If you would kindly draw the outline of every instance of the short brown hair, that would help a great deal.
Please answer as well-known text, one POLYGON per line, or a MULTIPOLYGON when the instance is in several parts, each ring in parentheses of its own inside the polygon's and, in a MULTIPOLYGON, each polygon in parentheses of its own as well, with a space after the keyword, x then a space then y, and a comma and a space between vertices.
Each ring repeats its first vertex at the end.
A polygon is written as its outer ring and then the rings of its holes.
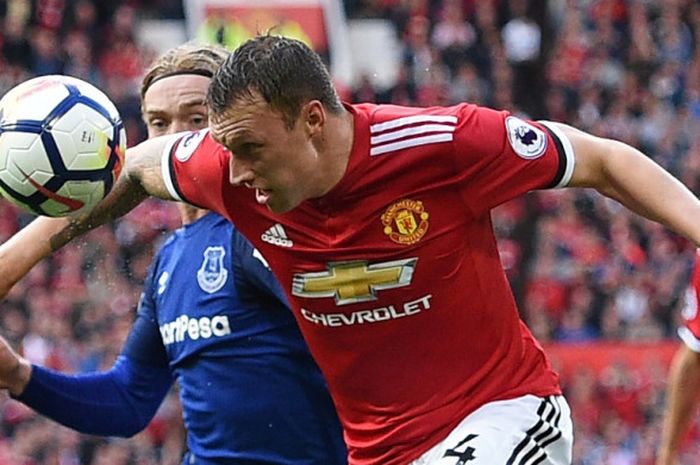
POLYGON ((262 35, 249 40, 232 52, 212 78, 207 98, 210 111, 215 114, 225 111, 227 107, 241 99, 249 98, 258 93, 273 108, 280 112, 288 127, 292 128, 304 104, 312 100, 318 100, 332 113, 340 113, 343 109, 328 72, 319 55, 302 42, 294 39, 269 35, 262 35))
POLYGON ((144 75, 141 86, 140 95, 142 102, 148 88, 156 81, 169 75, 184 74, 200 74, 211 78, 230 53, 224 47, 191 43, 187 43, 171 49, 154 61, 144 75))

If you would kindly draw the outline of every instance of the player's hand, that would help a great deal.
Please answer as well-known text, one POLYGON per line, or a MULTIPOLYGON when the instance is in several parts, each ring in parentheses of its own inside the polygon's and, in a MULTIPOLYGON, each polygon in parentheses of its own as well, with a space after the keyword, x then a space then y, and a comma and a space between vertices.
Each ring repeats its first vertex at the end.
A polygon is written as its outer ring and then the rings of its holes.
POLYGON ((0 337, 0 388, 8 390, 11 394, 16 395, 21 394, 29 381, 31 377, 31 372, 32 368, 30 363, 10 347, 8 343, 4 338, 0 337))

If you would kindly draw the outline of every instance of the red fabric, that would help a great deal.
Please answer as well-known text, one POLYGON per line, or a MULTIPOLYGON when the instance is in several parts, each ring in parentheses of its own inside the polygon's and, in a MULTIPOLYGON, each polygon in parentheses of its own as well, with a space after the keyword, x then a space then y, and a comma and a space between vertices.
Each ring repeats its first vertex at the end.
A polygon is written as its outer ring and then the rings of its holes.
POLYGON ((685 307, 683 311, 683 314, 685 325, 695 338, 698 344, 700 344, 700 312, 698 312, 698 302, 700 302, 700 250, 697 255, 696 262, 692 276, 691 287, 686 295, 685 307))
POLYGON ((543 150, 529 157, 518 155, 507 135, 506 122, 519 124, 506 113, 465 105, 448 108, 416 109, 391 106, 359 105, 350 107, 355 119, 354 145, 344 178, 323 198, 307 201, 287 214, 276 215, 255 202, 253 191, 228 184, 228 152, 205 136, 192 155, 192 142, 197 136, 184 136, 174 147, 171 158, 172 175, 184 199, 230 217, 268 261, 288 295, 306 341, 325 376, 344 425, 352 465, 395 465, 408 463, 444 438, 465 416, 486 402, 531 394, 548 395, 560 392, 557 378, 540 347, 520 320, 500 261, 490 221, 490 209, 529 190, 550 185, 563 162, 553 140, 535 123, 530 123, 532 146, 543 150), (415 129, 427 124, 452 126, 453 141, 432 142, 370 155, 372 128, 376 136, 406 129, 395 141, 416 141, 415 129), (375 289, 374 298, 369 298, 369 270, 359 263, 411 274, 405 286, 375 289), (352 262, 354 277, 340 295, 341 284, 321 284, 321 276, 334 280, 343 270, 334 267, 337 262, 352 262), (294 246, 281 247, 266 242, 260 237, 278 223, 294 246), (330 288, 329 295, 315 295, 305 285, 330 288), (410 230, 412 215, 417 235, 399 234, 400 224, 410 230), (405 117, 424 118, 394 128, 405 117), (413 264, 397 266, 402 259, 413 264), (348 303, 337 301, 351 295, 348 303))

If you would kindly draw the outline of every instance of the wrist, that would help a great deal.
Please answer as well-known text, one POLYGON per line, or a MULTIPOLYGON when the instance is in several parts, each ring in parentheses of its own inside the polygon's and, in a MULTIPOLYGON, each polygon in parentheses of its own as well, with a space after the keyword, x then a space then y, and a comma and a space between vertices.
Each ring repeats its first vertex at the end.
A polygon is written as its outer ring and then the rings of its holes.
POLYGON ((24 358, 20 357, 16 366, 13 371, 12 381, 8 385, 8 390, 11 395, 15 397, 21 395, 24 391, 31 378, 32 370, 32 365, 24 358))

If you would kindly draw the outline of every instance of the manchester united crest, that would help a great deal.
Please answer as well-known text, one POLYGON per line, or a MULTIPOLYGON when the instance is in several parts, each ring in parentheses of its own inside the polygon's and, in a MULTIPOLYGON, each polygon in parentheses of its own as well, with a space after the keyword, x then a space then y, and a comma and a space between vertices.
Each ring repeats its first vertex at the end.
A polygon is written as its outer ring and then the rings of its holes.
POLYGON ((425 209, 422 202, 408 199, 403 199, 391 205, 380 218, 384 227, 384 232, 393 242, 404 245, 410 245, 420 241, 427 231, 429 225, 428 221, 429 215, 425 209))

